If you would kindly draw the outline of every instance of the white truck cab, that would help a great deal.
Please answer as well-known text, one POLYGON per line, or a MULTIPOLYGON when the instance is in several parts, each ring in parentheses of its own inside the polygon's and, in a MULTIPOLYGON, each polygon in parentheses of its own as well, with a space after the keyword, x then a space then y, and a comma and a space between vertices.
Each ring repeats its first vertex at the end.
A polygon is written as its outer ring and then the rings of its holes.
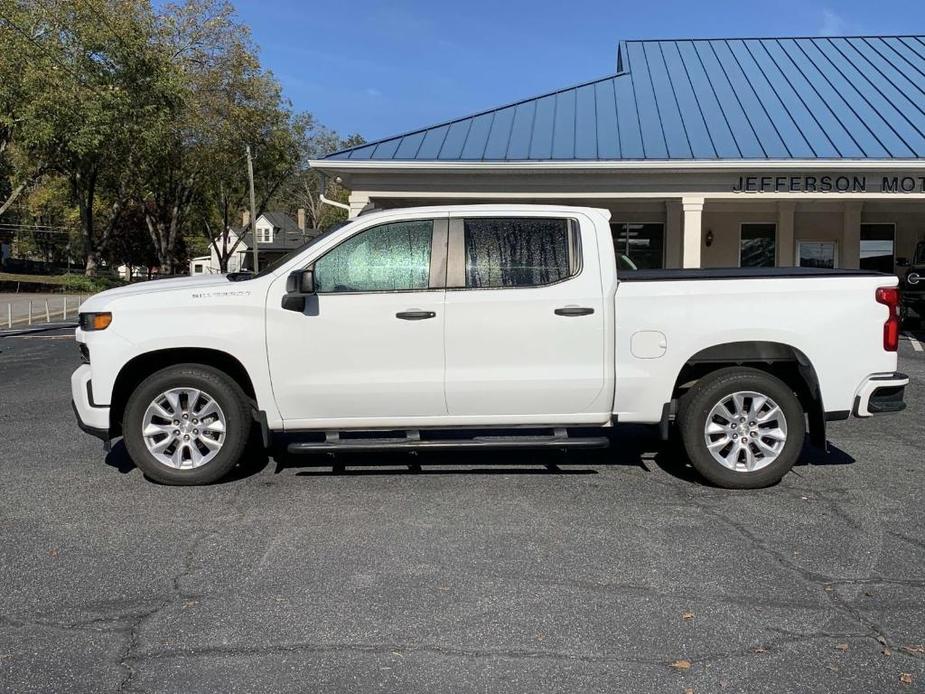
POLYGON ((666 437, 677 428, 692 463, 711 482, 729 487, 757 487, 775 483, 796 462, 807 428, 814 442, 825 444, 825 420, 902 410, 906 376, 896 373, 898 330, 896 276, 867 272, 798 269, 630 270, 615 258, 606 209, 506 204, 395 209, 368 214, 318 238, 257 275, 218 275, 154 281, 102 292, 83 303, 76 338, 86 361, 72 376, 72 398, 81 427, 107 440, 121 435, 134 462, 151 478, 174 484, 208 483, 222 477, 240 460, 253 426, 262 430, 264 443, 284 446, 291 452, 437 448, 584 447, 608 445, 607 429, 624 422, 658 424, 666 437))

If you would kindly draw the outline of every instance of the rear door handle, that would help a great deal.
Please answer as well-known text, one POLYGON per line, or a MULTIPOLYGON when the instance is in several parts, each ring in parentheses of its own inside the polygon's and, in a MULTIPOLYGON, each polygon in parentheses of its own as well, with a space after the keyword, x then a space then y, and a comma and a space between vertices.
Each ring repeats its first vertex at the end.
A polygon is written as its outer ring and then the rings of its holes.
POLYGON ((566 306, 568 307, 556 308, 553 312, 557 315, 569 317, 575 317, 589 315, 594 313, 594 309, 590 307, 566 306))
POLYGON ((413 309, 415 310, 410 310, 396 313, 396 318, 403 320, 409 320, 413 321, 430 319, 436 316, 436 312, 430 311, 419 310, 413 309))

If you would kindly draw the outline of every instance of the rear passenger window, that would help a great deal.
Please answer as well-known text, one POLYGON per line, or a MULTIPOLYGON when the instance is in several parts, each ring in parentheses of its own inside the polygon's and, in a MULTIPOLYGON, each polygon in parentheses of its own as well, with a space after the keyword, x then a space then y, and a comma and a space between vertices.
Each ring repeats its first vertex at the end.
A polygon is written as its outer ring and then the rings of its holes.
POLYGON ((536 287, 555 283, 577 274, 579 261, 577 225, 566 219, 522 218, 477 218, 464 220, 465 271, 467 288, 491 288, 536 287))

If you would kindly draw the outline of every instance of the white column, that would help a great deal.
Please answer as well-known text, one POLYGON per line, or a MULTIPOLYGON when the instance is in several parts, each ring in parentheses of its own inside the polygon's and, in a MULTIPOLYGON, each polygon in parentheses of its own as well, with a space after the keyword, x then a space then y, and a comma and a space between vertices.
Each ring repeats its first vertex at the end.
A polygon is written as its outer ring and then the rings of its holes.
POLYGON ((702 220, 702 213, 705 199, 701 197, 684 197, 681 201, 683 212, 682 268, 701 268, 702 220))
POLYGON ((362 192, 351 192, 348 199, 348 203, 350 207, 348 214, 348 219, 356 219, 366 206, 370 204, 370 196, 362 192))
POLYGON ((666 208, 665 241, 665 268, 682 268, 682 210, 680 200, 668 200, 665 204, 666 208))
POLYGON ((860 230, 863 201, 851 201, 844 204, 844 227, 842 241, 838 250, 839 258, 838 267, 850 269, 858 269, 860 261, 860 230))
POLYGON ((776 240, 777 252, 777 267, 793 267, 795 263, 794 258, 795 249, 794 240, 794 220, 796 201, 779 201, 777 207, 777 236, 776 240))

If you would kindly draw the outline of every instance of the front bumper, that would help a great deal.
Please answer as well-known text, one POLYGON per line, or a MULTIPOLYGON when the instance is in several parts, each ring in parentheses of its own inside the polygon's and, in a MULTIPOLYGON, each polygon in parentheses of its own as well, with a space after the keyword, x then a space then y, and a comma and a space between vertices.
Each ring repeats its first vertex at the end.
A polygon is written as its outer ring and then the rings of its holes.
POLYGON ((71 381, 72 404, 80 429, 105 441, 110 439, 110 408, 106 406, 99 406, 94 404, 92 398, 91 370, 89 365, 83 364, 72 374, 71 381))
POLYGON ((860 386, 854 399, 853 414, 858 417, 868 417, 878 414, 899 412, 907 408, 904 399, 904 390, 909 381, 908 376, 902 373, 896 372, 889 374, 879 374, 868 377, 860 386))

